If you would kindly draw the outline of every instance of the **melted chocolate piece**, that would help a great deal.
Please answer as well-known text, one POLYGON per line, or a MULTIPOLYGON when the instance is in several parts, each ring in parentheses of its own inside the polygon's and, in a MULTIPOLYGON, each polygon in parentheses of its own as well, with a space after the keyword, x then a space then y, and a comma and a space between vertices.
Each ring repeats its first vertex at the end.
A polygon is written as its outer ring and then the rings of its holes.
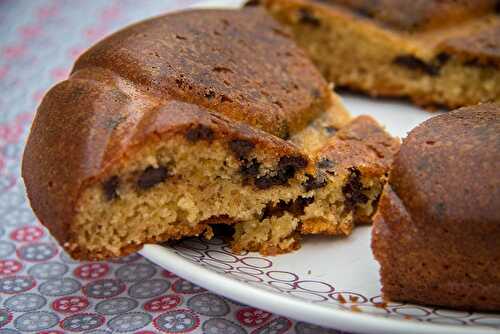
POLYGON ((439 75, 441 65, 436 65, 427 63, 420 59, 412 55, 403 55, 393 58, 393 64, 403 67, 411 70, 420 71, 431 76, 435 76, 439 75))
POLYGON ((451 57, 450 55, 444 52, 442 52, 438 54, 435 59, 439 65, 444 65, 451 57))
POLYGON ((140 189, 146 190, 153 187, 158 184, 166 180, 168 176, 168 171, 166 167, 162 166, 157 167, 149 166, 142 173, 137 180, 137 184, 140 189))
POLYGON ((346 183, 342 186, 342 191, 345 197, 345 205, 348 210, 353 210, 356 204, 364 204, 368 202, 368 197, 362 192, 364 188, 361 182, 361 173, 356 167, 350 167, 349 170, 349 175, 346 183))
POLYGON ((120 180, 118 176, 112 176, 112 177, 105 181, 102 185, 105 196, 105 198, 109 201, 118 198, 117 190, 119 186, 120 180))
POLYGON ((298 12, 300 22, 314 27, 319 27, 321 24, 320 20, 315 16, 311 13, 311 11, 305 8, 301 8, 298 12))
POLYGON ((286 202, 281 200, 276 204, 268 203, 262 212, 261 221, 272 216, 277 217, 281 217, 287 212, 291 213, 294 216, 299 216, 304 214, 304 209, 310 204, 314 202, 314 197, 303 197, 299 196, 297 199, 286 202))
POLYGON ((254 158, 250 161, 249 161, 245 159, 242 160, 242 164, 240 166, 239 173, 243 176, 244 180, 248 180, 249 178, 254 177, 258 175, 259 171, 260 164, 257 159, 254 158))
POLYGON ((227 238, 229 238, 233 236, 235 232, 233 225, 226 224, 222 223, 218 224, 212 224, 210 225, 213 231, 214 235, 220 237, 225 240, 227 238))
POLYGON ((295 170, 302 169, 306 167, 308 163, 307 159, 302 156, 285 156, 281 157, 278 163, 278 169, 289 169, 289 168, 293 169, 293 173, 292 177, 295 173, 295 170))
POLYGON ((206 126, 199 124, 194 127, 190 128, 186 133, 185 136, 187 140, 192 142, 196 142, 200 140, 206 140, 211 141, 213 138, 214 134, 212 129, 206 126))
POLYGON ((300 156, 284 156, 280 158, 278 163, 278 167, 277 171, 275 175, 267 175, 260 177, 255 180, 255 186, 259 189, 267 189, 273 186, 280 185, 287 185, 289 179, 294 177, 297 170, 302 169, 306 167, 308 162, 304 157, 300 156))
POLYGON ((275 185, 279 184, 275 178, 277 178, 274 176, 263 176, 255 179, 254 183, 257 188, 260 189, 267 189, 275 185))
POLYGON ((260 5, 260 0, 251 0, 247 1, 244 5, 244 7, 249 7, 256 6, 260 5))
POLYGON ((326 186, 327 182, 324 176, 320 174, 314 176, 310 174, 306 174, 307 180, 301 185, 303 186, 305 191, 308 191, 321 188, 326 186))

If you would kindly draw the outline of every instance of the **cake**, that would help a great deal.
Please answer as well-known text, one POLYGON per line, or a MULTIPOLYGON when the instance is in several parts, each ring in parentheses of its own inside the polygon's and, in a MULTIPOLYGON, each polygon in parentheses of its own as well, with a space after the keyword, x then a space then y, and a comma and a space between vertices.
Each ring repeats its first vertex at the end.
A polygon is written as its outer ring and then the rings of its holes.
POLYGON ((407 97, 417 104, 432 109, 439 107, 452 109, 481 102, 500 101, 500 6, 497 0, 380 0, 376 1, 360 0, 253 0, 248 5, 262 4, 278 20, 292 28, 294 37, 299 45, 304 48, 327 79, 338 86, 365 93, 372 96, 407 97))
POLYGON ((266 254, 277 254, 297 249, 301 234, 349 235, 355 223, 369 223, 399 143, 369 116, 351 118, 331 88, 300 48, 292 40, 289 33, 260 8, 241 10, 194 10, 174 13, 137 23, 106 38, 85 52, 76 62, 69 78, 53 87, 45 96, 36 114, 24 153, 22 172, 31 206, 39 219, 72 257, 79 259, 101 259, 125 255, 140 249, 144 243, 154 243, 201 235, 211 238, 217 230, 230 229, 231 245, 235 251, 254 250, 266 254))
POLYGON ((411 131, 395 157, 388 183, 384 189, 374 221, 372 240, 373 253, 380 264, 384 298, 394 301, 402 301, 436 305, 467 310, 500 311, 500 104, 483 104, 464 108, 431 118, 411 131))

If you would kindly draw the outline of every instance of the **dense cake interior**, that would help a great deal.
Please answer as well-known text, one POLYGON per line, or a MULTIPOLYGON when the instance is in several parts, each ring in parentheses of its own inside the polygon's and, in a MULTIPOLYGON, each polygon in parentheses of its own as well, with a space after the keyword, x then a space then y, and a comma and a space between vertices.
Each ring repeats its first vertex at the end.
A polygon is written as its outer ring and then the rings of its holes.
MULTIPOLYGON (((364 175, 361 169, 352 168, 333 171, 331 163, 311 152, 311 158, 301 155, 280 155, 248 141, 235 139, 217 140, 209 127, 195 126, 186 133, 154 138, 110 170, 107 176, 84 191, 77 205, 77 215, 70 232, 72 240, 67 245, 75 254, 84 253, 86 257, 112 256, 135 250, 145 242, 161 241, 202 234, 209 238, 213 236, 212 226, 217 224, 236 225, 232 233, 232 245, 235 250, 257 250, 265 254, 275 254, 298 248, 298 232, 307 233, 350 234, 356 217, 363 218, 371 215, 384 181, 379 175, 364 175)), ((335 128, 348 121, 345 117, 334 119, 334 113, 326 113, 300 134, 290 139, 312 151, 334 137, 335 128), (328 125, 318 128, 319 124, 328 125)))
POLYGON ((498 47, 498 39, 494 34, 499 34, 500 20, 497 15, 485 16, 481 21, 462 24, 459 30, 456 25, 442 28, 438 31, 433 30, 420 32, 401 32, 390 29, 383 29, 372 22, 339 6, 328 4, 321 5, 303 1, 284 1, 270 0, 264 1, 275 18, 291 27, 297 43, 305 49, 326 78, 337 85, 369 93, 374 96, 408 96, 416 103, 424 106, 441 105, 450 108, 474 104, 479 102, 500 100, 500 73, 498 65, 482 59, 456 56, 455 44, 472 48, 476 46, 479 53, 484 44, 490 51, 498 47), (479 35, 472 42, 453 38, 462 31, 479 35), (450 39, 445 43, 439 44, 447 35, 450 39), (495 21, 497 28, 492 28, 495 21))

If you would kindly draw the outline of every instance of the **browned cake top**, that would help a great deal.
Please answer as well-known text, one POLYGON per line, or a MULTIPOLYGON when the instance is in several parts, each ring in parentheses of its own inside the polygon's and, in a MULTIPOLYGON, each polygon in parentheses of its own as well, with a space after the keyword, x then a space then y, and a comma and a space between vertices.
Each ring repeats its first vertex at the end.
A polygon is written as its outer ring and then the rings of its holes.
POLYGON ((372 24, 392 34, 400 35, 405 39, 414 43, 418 49, 430 54, 429 59, 434 57, 439 65, 447 61, 450 55, 456 57, 467 65, 487 65, 500 66, 500 0, 494 0, 320 0, 251 0, 246 4, 251 5, 262 4, 269 7, 280 4, 296 9, 301 22, 318 27, 322 25, 322 20, 329 20, 329 14, 333 15, 333 20, 340 15, 350 20, 360 21, 360 29, 369 29, 366 24, 372 24))
POLYGON ((462 108, 456 111, 434 117, 414 129, 403 142, 400 151, 395 158, 389 182, 417 226, 422 224, 427 226, 436 224, 457 235, 481 233, 500 233, 500 104, 484 104, 482 105, 462 108))
POLYGON ((497 0, 312 0, 323 3, 330 3, 342 5, 349 8, 362 16, 369 17, 380 23, 393 28, 407 30, 416 30, 436 27, 473 18, 495 10, 498 6, 497 0))
POLYGON ((328 104, 327 87, 319 74, 290 39, 287 32, 260 9, 252 8, 241 11, 221 10, 198 10, 175 13, 141 22, 118 32, 100 42, 82 55, 73 69, 73 73, 95 66, 107 69, 141 86, 143 90, 162 99, 175 99, 200 105, 223 114, 231 119, 243 122, 284 138, 301 129, 328 104))
POLYGON ((88 185, 103 179, 112 166, 134 152, 147 140, 189 133, 189 140, 212 139, 230 140, 237 137, 267 148, 276 156, 303 154, 296 146, 282 139, 304 127, 308 121, 333 103, 327 84, 313 65, 282 29, 261 9, 249 9, 244 11, 222 10, 200 10, 175 13, 144 21, 114 34, 90 49, 77 61, 70 78, 54 86, 43 99, 35 118, 23 157, 23 176, 32 206, 39 219, 50 227, 53 234, 63 243, 66 239, 69 225, 75 213, 75 206, 83 189, 88 185))
POLYGON ((327 169, 337 170, 348 169, 355 167, 361 169, 367 175, 371 174, 380 176, 388 171, 391 165, 394 155, 398 151, 400 144, 399 139, 393 138, 381 128, 374 119, 369 116, 359 116, 346 127, 339 130, 334 138, 320 150, 318 165, 326 165, 327 169))

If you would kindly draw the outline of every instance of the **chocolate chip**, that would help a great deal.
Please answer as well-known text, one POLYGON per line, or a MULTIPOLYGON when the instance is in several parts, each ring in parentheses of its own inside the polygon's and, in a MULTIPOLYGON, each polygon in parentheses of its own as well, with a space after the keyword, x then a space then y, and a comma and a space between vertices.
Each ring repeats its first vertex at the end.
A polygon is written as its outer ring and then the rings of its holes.
POLYGON ((275 204, 269 202, 263 210, 260 219, 261 221, 267 218, 272 217, 281 217, 287 212, 295 216, 299 216, 304 214, 304 209, 310 204, 314 202, 314 197, 305 197, 299 196, 297 199, 288 201, 286 202, 282 200, 275 204))
POLYGON ((394 58, 393 60, 393 64, 404 67, 408 69, 422 72, 431 76, 435 76, 439 75, 440 70, 440 66, 438 66, 424 62, 424 61, 412 55, 402 55, 394 58))
POLYGON ((305 207, 306 207, 314 202, 315 198, 313 197, 305 197, 299 196, 297 200, 293 202, 293 205, 291 210, 290 211, 293 215, 297 216, 302 215, 306 212, 304 212, 305 207))
POLYGON ((209 141, 213 139, 214 134, 212 129, 206 126, 199 124, 194 127, 191 128, 186 132, 185 136, 187 140, 192 142, 196 142, 200 140, 209 140, 209 141))
POLYGON ((308 163, 307 159, 302 156, 284 156, 282 157, 281 157, 278 163, 278 169, 283 169, 291 167, 294 168, 294 170, 293 174, 295 173, 295 169, 301 169, 305 168, 306 167, 308 163))
POLYGON ((244 5, 244 7, 249 7, 256 6, 260 5, 260 0, 251 0, 247 1, 244 5))
POLYGON ((304 157, 298 156, 285 156, 281 157, 278 163, 278 171, 276 177, 277 184, 282 185, 287 184, 288 180, 294 177, 297 170, 305 168, 307 165, 307 161, 304 157))
POLYGON ((444 65, 450 59, 450 55, 448 53, 442 52, 436 56, 436 60, 439 65, 444 65))
POLYGON ((500 14, 500 0, 497 0, 495 6, 495 12, 498 14, 500 14))
POLYGON ((316 27, 319 27, 321 24, 320 20, 311 13, 311 11, 305 8, 302 8, 298 10, 299 16, 299 21, 302 23, 316 27))
POLYGON ((327 182, 324 176, 325 175, 317 175, 316 177, 310 174, 306 174, 306 181, 302 183, 302 187, 303 186, 305 191, 308 191, 321 188, 326 186, 327 182))
POLYGON ((242 159, 246 157, 253 150, 255 146, 255 144, 247 140, 239 139, 234 139, 236 140, 232 140, 229 144, 231 151, 235 154, 238 159, 242 159))
POLYGON ((345 197, 345 205, 347 210, 353 210, 356 204, 363 204, 368 202, 368 198, 362 191, 364 190, 363 186, 361 182, 361 173, 356 167, 350 167, 349 170, 349 175, 346 182, 342 187, 342 191, 345 197))
POLYGON ((277 184, 277 183, 274 177, 272 176, 263 176, 255 179, 254 183, 257 188, 260 189, 267 189, 277 184))
POLYGON ((166 167, 162 166, 157 167, 149 166, 142 173, 137 180, 137 184, 139 188, 145 190, 150 188, 166 180, 168 176, 168 171, 166 167))
POLYGON ((102 184, 103 189, 105 197, 108 201, 118 198, 117 190, 119 186, 120 180, 118 176, 112 176, 102 184))
POLYGON ((210 225, 213 231, 214 235, 215 235, 224 239, 228 237, 232 237, 234 235, 235 231, 234 227, 232 225, 221 223, 217 224, 212 224, 210 225))
POLYGON ((240 166, 239 173, 244 177, 242 178, 246 179, 257 176, 259 172, 259 170, 260 164, 256 158, 254 158, 250 161, 243 159, 241 164, 240 166))
POLYGON ((289 179, 294 177, 297 170, 305 168, 307 165, 307 159, 301 156, 284 156, 279 159, 277 170, 275 175, 267 175, 257 178, 254 183, 258 189, 266 189, 278 185, 286 185, 289 179))

